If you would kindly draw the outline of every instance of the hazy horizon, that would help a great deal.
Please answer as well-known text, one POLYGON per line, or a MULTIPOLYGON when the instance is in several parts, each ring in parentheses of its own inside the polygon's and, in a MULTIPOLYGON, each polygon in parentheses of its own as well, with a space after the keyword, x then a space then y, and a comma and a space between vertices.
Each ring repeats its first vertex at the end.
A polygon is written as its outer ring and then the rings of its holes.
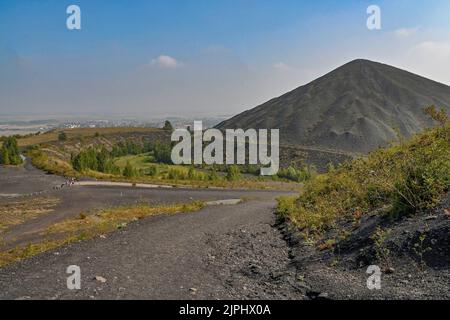
POLYGON ((193 1, 188 3, 181 1, 136 1, 131 4, 123 1, 108 2, 94 1, 27 1, 15 2, 0 0, 0 115, 35 116, 132 116, 148 118, 232 116, 307 83, 354 59, 366 59, 388 64, 445 84, 450 85, 450 3, 446 1, 377 1, 381 9, 382 29, 369 31, 366 26, 367 10, 372 1, 322 1, 318 3, 303 3, 291 0, 284 1, 282 6, 274 1, 219 1, 211 2, 193 1), (67 30, 66 25, 66 9, 71 3, 81 7, 81 30, 67 30))

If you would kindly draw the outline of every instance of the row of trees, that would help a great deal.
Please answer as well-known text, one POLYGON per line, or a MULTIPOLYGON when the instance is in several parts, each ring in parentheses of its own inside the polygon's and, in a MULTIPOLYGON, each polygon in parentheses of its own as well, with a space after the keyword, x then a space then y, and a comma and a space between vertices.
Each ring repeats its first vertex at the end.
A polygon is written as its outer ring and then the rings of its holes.
MULTIPOLYGON (((114 164, 114 158, 130 155, 136 155, 149 152, 153 152, 155 161, 160 163, 171 164, 171 148, 169 144, 157 143, 153 144, 146 142, 143 144, 136 143, 131 141, 121 142, 113 146, 112 151, 109 151, 105 148, 100 149, 90 148, 82 151, 76 155, 72 155, 71 160, 73 168, 80 172, 88 170, 92 170, 110 174, 121 174, 121 169, 114 164)), ((122 173, 126 176, 135 176, 137 173, 128 162, 122 173)))
POLYGON ((71 160, 73 168, 78 171, 81 172, 88 170, 92 170, 110 174, 119 174, 121 173, 120 169, 114 163, 113 158, 110 152, 103 147, 100 151, 90 148, 89 149, 82 151, 78 154, 76 156, 72 156, 71 160))
POLYGON ((171 157, 171 148, 170 144, 166 144, 158 142, 155 143, 145 142, 141 144, 130 141, 126 142, 120 142, 112 148, 111 155, 113 157, 120 157, 130 155, 136 155, 145 153, 149 152, 153 152, 153 155, 156 162, 168 164, 172 164, 171 157))
POLYGON ((112 149, 111 154, 113 157, 119 157, 129 155, 136 155, 152 151, 152 147, 151 143, 147 142, 145 142, 142 144, 137 143, 132 141, 128 141, 124 142, 119 142, 118 144, 114 145, 112 149))
POLYGON ((14 137, 7 137, 4 141, 1 149, 0 150, 0 164, 9 165, 18 165, 22 163, 23 162, 21 157, 20 156, 19 147, 18 149, 17 139, 14 137))

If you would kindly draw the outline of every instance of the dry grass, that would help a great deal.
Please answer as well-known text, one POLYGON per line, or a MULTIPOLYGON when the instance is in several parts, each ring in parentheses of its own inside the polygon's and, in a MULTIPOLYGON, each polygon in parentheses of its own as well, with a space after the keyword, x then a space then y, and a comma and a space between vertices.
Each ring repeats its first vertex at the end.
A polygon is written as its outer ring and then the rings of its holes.
POLYGON ((70 243, 79 240, 75 237, 70 237, 58 240, 44 241, 37 243, 33 243, 23 247, 19 247, 6 251, 0 251, 0 267, 3 267, 11 263, 19 261, 33 256, 56 248, 70 243))
POLYGON ((39 197, 41 198, 27 199, 20 200, 4 203, 0 208, 0 232, 6 229, 11 226, 21 224, 28 220, 33 219, 41 215, 47 214, 53 211, 55 206, 60 203, 59 199, 55 197, 39 197))
POLYGON ((65 161, 53 156, 50 156, 45 152, 39 149, 40 150, 32 150, 27 152, 27 156, 31 157, 32 164, 36 167, 46 172, 51 174, 55 174, 63 176, 70 176, 77 177, 81 175, 73 169, 72 165, 65 161))
POLYGON ((126 206, 107 209, 96 210, 93 212, 81 213, 79 217, 75 219, 66 220, 55 224, 49 227, 46 232, 47 235, 64 234, 77 234, 96 235, 110 232, 127 224, 128 222, 144 218, 144 217, 162 214, 174 214, 182 212, 191 212, 200 210, 204 206, 203 202, 193 202, 186 204, 178 204, 151 206, 147 204, 142 204, 131 206, 126 206))
POLYGON ((195 201, 187 204, 178 204, 151 206, 146 204, 141 204, 133 206, 126 206, 107 209, 96 210, 92 212, 81 213, 78 218, 74 218, 62 221, 52 225, 44 232, 45 240, 22 247, 18 247, 10 250, 0 251, 0 267, 35 255, 68 244, 72 242, 90 239, 96 236, 103 235, 125 227, 130 222, 135 221, 150 216, 165 214, 171 214, 193 212, 200 210, 204 207, 204 203, 199 201, 195 201))
POLYGON ((101 135, 119 134, 130 133, 150 133, 162 131, 162 129, 155 128, 121 127, 115 128, 86 128, 64 129, 59 129, 48 132, 38 135, 20 139, 18 141, 19 146, 22 147, 33 145, 58 141, 58 137, 59 133, 64 132, 66 133, 68 139, 83 137, 93 137, 97 133, 101 135))

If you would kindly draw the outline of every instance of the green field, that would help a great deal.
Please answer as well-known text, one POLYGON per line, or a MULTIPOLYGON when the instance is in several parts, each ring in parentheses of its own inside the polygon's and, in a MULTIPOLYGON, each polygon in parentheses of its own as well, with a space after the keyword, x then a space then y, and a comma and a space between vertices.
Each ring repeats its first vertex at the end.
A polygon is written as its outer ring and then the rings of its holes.
POLYGON ((144 153, 146 154, 134 155, 130 155, 117 158, 114 162, 115 165, 122 169, 126 166, 127 163, 130 163, 135 169, 140 170, 150 169, 156 165, 157 164, 153 163, 154 159, 152 153, 144 153))
POLYGON ((159 163, 155 163, 151 152, 143 154, 122 156, 114 160, 114 164, 123 170, 128 163, 138 172, 140 176, 147 176, 161 180, 192 180, 197 181, 220 180, 223 178, 218 175, 211 174, 211 171, 199 169, 190 166, 176 165, 171 165, 159 163))

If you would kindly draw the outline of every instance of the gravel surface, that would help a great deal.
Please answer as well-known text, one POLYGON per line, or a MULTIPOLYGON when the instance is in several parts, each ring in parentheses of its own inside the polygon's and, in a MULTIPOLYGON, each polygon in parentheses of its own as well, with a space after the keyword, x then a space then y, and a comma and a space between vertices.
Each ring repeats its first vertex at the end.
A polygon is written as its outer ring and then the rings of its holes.
POLYGON ((263 201, 249 201, 237 205, 217 206, 208 207, 199 212, 193 213, 151 217, 136 222, 106 237, 76 243, 32 258, 0 270, 0 299, 222 299, 271 298, 296 299, 305 298, 300 289, 295 287, 295 271, 290 267, 288 249, 279 232, 272 226, 274 222, 273 209, 275 204, 273 197, 263 201), (78 265, 81 269, 81 290, 68 290, 66 286, 66 268, 70 265, 78 265))
MULTIPOLYGON (((0 269, 0 299, 450 299, 449 247, 449 215, 450 197, 446 197, 440 206, 433 212, 406 217, 394 223, 375 215, 365 217, 348 238, 340 242, 332 249, 318 251, 306 244, 288 224, 277 221, 274 214, 275 198, 284 193, 266 191, 129 188, 125 186, 76 186, 48 193, 60 197, 61 202, 52 214, 44 215, 11 229, 4 239, 11 245, 30 242, 46 226, 89 209, 142 202, 155 203, 177 203, 196 200, 215 201, 216 205, 207 207, 198 212, 150 217, 131 223, 127 227, 105 236, 71 244, 0 269), (390 251, 392 271, 381 274, 381 290, 367 289, 367 266, 380 263, 374 259, 374 249, 371 236, 378 225, 392 229, 386 243, 390 251), (71 264, 81 267, 81 290, 68 290, 66 284, 67 276, 66 270, 71 264), (426 251, 421 262, 414 249, 420 237, 425 234, 424 246, 433 250, 426 251), (239 204, 217 201, 242 198, 247 200, 239 204)), ((37 179, 30 185, 31 191, 45 183, 56 183, 60 178, 35 172, 37 179)), ((3 176, 0 180, 0 191, 23 193, 28 187, 21 181, 16 187, 8 184, 3 176)), ((15 169, 8 168, 9 175, 14 178, 15 169)), ((9 200, 0 198, 0 204, 9 200)))
MULTIPOLYGON (((179 203, 185 203, 197 200, 206 201, 211 201, 246 198, 255 200, 260 199, 272 198, 284 193, 280 192, 258 191, 230 190, 186 189, 173 188, 171 189, 154 189, 122 187, 112 187, 76 186, 56 191, 49 192, 46 196, 55 196, 61 200, 52 213, 42 215, 34 219, 29 220, 22 224, 10 228, 3 236, 3 240, 8 247, 12 247, 25 244, 40 239, 41 237, 40 233, 52 224, 68 218, 78 217, 81 212, 88 214, 95 209, 142 203, 148 203, 153 205, 179 203)), ((1 199, 0 204, 10 201, 16 201, 16 199, 1 199)))
POLYGON ((19 196, 25 194, 44 192, 53 189, 53 187, 61 186, 66 180, 62 177, 46 174, 42 171, 35 168, 31 165, 29 159, 27 159, 24 165, 16 167, 10 166, 0 166, 0 199, 12 196, 19 196))

